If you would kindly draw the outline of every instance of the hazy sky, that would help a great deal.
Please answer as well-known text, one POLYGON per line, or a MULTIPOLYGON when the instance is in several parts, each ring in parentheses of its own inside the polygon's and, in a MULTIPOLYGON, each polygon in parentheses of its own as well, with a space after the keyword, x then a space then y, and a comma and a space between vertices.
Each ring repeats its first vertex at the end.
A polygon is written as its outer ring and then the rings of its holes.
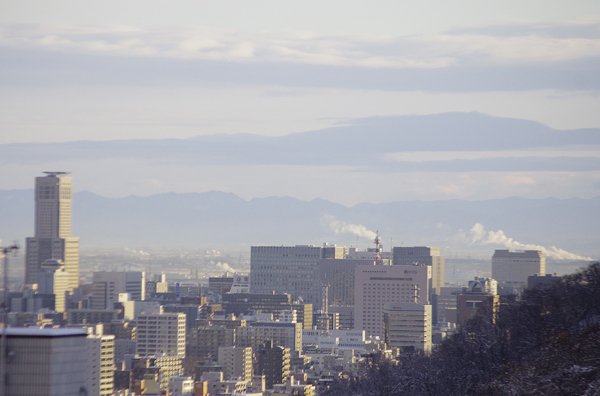
MULTIPOLYGON (((495 116, 533 120, 557 129, 600 128, 600 2, 596 0, 558 1, 326 1, 64 1, 0 1, 0 144, 89 140, 187 138, 200 135, 246 133, 277 136, 355 122, 366 117, 475 111, 495 116)), ((529 197, 590 197, 600 194, 600 170, 575 171, 565 170, 479 172, 405 172, 382 176, 346 168, 310 166, 295 168, 273 165, 259 168, 202 166, 170 168, 138 162, 126 164, 117 183, 100 183, 99 168, 123 169, 117 162, 57 161, 23 164, 0 162, 0 172, 11 175, 0 182, 1 189, 30 188, 34 177, 44 170, 73 170, 77 188, 112 196, 221 189, 245 196, 290 195, 305 199, 319 197, 350 204, 365 200, 373 202, 392 199, 488 199, 515 195, 529 197), (378 197, 371 196, 366 192, 353 194, 352 184, 385 186, 388 180, 395 186, 382 188, 378 197), (327 178, 336 178, 346 189, 326 183, 327 178), (279 182, 265 182, 263 175, 279 182)), ((573 148, 573 157, 597 156, 599 146, 573 148)), ((438 153, 440 158, 469 158, 468 148, 452 153, 438 153)))

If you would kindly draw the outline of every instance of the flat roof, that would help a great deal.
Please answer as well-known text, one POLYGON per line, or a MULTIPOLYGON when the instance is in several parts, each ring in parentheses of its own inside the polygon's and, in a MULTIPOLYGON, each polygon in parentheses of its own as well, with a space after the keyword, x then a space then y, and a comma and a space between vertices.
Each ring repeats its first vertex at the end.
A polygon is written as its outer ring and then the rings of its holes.
MULTIPOLYGON (((12 328, 7 328, 6 331, 7 337, 59 337, 87 336, 87 331, 83 329, 71 328, 50 328, 28 327, 14 327, 12 328)), ((0 329, 0 333, 1 335, 5 329, 0 329)))

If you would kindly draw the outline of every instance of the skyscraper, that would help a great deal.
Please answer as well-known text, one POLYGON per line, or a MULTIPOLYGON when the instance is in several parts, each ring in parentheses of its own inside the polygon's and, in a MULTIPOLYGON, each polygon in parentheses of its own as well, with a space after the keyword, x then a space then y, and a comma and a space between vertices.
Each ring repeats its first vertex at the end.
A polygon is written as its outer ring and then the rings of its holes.
POLYGON ((43 262, 49 259, 61 260, 64 264, 65 271, 69 274, 68 281, 68 291, 73 290, 79 286, 79 238, 71 238, 72 200, 72 178, 64 176, 69 172, 44 172, 47 176, 35 178, 35 236, 26 239, 25 283, 30 284, 37 282, 37 274, 43 262))

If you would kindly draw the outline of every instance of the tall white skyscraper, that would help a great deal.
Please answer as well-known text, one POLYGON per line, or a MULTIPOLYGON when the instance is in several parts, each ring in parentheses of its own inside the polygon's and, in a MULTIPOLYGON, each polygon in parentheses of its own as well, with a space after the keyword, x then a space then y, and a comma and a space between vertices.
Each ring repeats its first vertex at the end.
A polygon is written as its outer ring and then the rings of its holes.
POLYGON ((47 176, 35 178, 35 236, 26 239, 26 258, 25 283, 30 284, 37 282, 37 274, 45 260, 52 259, 61 260, 64 264, 64 270, 69 274, 68 289, 72 290, 79 286, 79 238, 71 238, 72 200, 72 178, 64 176, 69 172, 44 172, 47 176))

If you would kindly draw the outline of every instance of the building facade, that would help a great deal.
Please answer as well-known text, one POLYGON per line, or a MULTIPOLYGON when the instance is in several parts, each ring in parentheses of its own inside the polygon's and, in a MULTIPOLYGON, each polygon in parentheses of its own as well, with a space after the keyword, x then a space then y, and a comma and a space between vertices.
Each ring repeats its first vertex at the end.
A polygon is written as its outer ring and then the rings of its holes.
POLYGON ((368 336, 384 336, 383 318, 385 303, 401 303, 410 302, 428 305, 431 280, 431 266, 409 265, 357 265, 355 269, 355 292, 354 321, 356 330, 364 330, 368 336))
POLYGON ((290 293, 293 301, 300 299, 307 303, 311 303, 315 306, 320 306, 321 296, 321 284, 315 280, 319 277, 318 261, 323 258, 344 258, 346 254, 346 248, 333 246, 316 247, 311 245, 297 245, 295 246, 251 246, 251 281, 250 292, 260 294, 270 294, 274 291, 278 293, 290 293))
POLYGON ((440 247, 418 246, 414 247, 393 247, 393 265, 427 265, 432 266, 432 289, 435 289, 436 294, 439 294, 440 289, 445 286, 445 257, 440 254, 440 247))
POLYGON ((236 378, 245 381, 251 381, 253 374, 252 348, 248 347, 239 347, 232 346, 228 347, 219 347, 218 352, 218 362, 222 367, 224 379, 229 380, 236 378))
POLYGON ((45 260, 52 259, 61 260, 64 264, 64 269, 69 275, 68 287, 70 291, 79 287, 79 238, 71 237, 72 203, 72 178, 65 176, 68 172, 45 172, 48 176, 35 178, 35 236, 26 239, 25 276, 25 284, 37 283, 37 274, 45 260))
POLYGON ((528 277, 537 274, 541 276, 545 275, 546 271, 546 260, 542 252, 537 250, 514 251, 508 250, 495 250, 492 260, 492 278, 498 282, 499 286, 507 287, 526 288, 528 277))
POLYGON ((16 396, 53 396, 57 395, 66 396, 78 396, 82 394, 87 394, 86 380, 87 376, 86 365, 87 351, 86 342, 87 332, 82 329, 72 329, 8 328, 7 333, 7 351, 10 356, 10 362, 7 366, 7 395, 16 396))
POLYGON ((146 295, 145 290, 146 285, 145 272, 105 272, 93 272, 92 309, 113 309, 114 303, 119 302, 119 294, 125 293, 129 293, 129 300, 134 301, 144 300, 146 295))
POLYGON ((114 346, 115 336, 99 334, 97 335, 91 334, 86 338, 87 350, 87 396, 109 396, 113 395, 113 374, 115 369, 114 360, 114 346))
POLYGON ((410 350, 419 350, 427 353, 431 351, 432 341, 432 306, 427 304, 407 303, 388 303, 384 312, 384 338, 387 348, 398 348, 410 350))
POLYGON ((138 315, 137 322, 136 338, 137 346, 137 352, 140 356, 161 355, 184 358, 186 351, 186 315, 182 313, 163 313, 161 309, 161 313, 143 313, 138 315))

